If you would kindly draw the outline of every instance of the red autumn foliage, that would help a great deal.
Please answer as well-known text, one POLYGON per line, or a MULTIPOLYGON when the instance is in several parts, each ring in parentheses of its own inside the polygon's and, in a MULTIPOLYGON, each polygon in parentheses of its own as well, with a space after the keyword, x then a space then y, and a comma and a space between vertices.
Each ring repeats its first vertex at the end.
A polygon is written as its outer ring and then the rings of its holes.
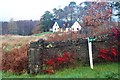
MULTIPOLYGON (((80 15, 84 16, 82 18, 83 23, 83 27, 89 27, 94 29, 90 29, 93 31, 91 32, 92 34, 94 30, 92 30, 97 28, 100 29, 98 28, 104 25, 102 24, 106 24, 109 25, 109 23, 111 20, 112 12, 112 8, 110 7, 110 3, 104 2, 92 2, 88 4, 89 5, 85 7, 87 8, 82 12, 80 12, 80 15)), ((108 27, 107 25, 106 28, 108 27)))
POLYGON ((64 53, 63 57, 68 58, 70 58, 70 54, 68 52, 64 52, 64 53))
POLYGON ((120 28, 118 27, 115 27, 111 28, 112 33, 113 31, 113 36, 117 37, 116 38, 120 36, 120 28))
POLYGON ((113 49, 99 49, 97 50, 101 53, 98 55, 98 58, 101 58, 107 61, 116 61, 117 59, 118 53, 116 48, 111 48, 113 49))
POLYGON ((66 66, 68 66, 75 63, 75 56, 73 52, 73 54, 67 53, 69 52, 64 52, 63 55, 59 55, 58 53, 57 57, 55 57, 51 59, 49 59, 43 63, 46 67, 47 65, 47 69, 43 70, 43 72, 47 73, 52 74, 56 71, 55 70, 62 68, 66 66))
POLYGON ((51 42, 58 41, 65 41, 69 39, 77 39, 79 37, 77 32, 62 32, 64 33, 57 32, 59 33, 55 33, 53 34, 47 35, 47 40, 45 40, 51 42))
POLYGON ((117 56, 117 50, 114 48, 111 49, 111 53, 113 56, 117 56))
POLYGON ((13 49, 12 51, 5 53, 3 50, 2 55, 2 70, 7 71, 13 72, 16 73, 22 73, 26 71, 27 69, 28 62, 27 59, 28 61, 27 53, 28 45, 26 45, 22 46, 22 47, 18 49, 13 49))
POLYGON ((99 48, 98 50, 100 53, 98 56, 98 57, 106 60, 107 61, 118 61, 118 59, 120 56, 120 49, 119 51, 120 43, 119 45, 120 41, 120 33, 119 29, 115 28, 111 28, 111 30, 113 34, 111 35, 110 36, 117 41, 118 45, 117 43, 118 47, 119 48, 115 47, 112 47, 115 43, 114 42, 110 42, 111 47, 110 48, 108 49, 99 48))
POLYGON ((98 49, 100 53, 102 53, 106 54, 110 51, 108 50, 102 49, 98 49))
POLYGON ((50 70, 43 70, 43 72, 51 74, 54 74, 54 71, 49 69, 50 70))
POLYGON ((51 58, 50 60, 46 61, 46 64, 50 66, 54 66, 55 63, 54 62, 51 58))

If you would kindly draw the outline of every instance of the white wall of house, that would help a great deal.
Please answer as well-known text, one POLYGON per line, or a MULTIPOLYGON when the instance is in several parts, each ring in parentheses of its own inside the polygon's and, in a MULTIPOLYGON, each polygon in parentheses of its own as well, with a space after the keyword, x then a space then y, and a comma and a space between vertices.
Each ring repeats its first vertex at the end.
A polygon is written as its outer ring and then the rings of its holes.
POLYGON ((66 32, 71 31, 71 28, 66 28, 66 32))
POLYGON ((57 32, 60 31, 60 28, 57 22, 55 22, 53 26, 53 32, 57 32))
POLYGON ((63 30, 64 29, 60 28, 60 32, 63 32, 63 30))
POLYGON ((71 27, 72 28, 66 28, 65 31, 61 28, 59 26, 57 22, 54 23, 52 30, 54 32, 66 32, 73 31, 77 31, 81 30, 81 28, 80 24, 76 21, 71 27))
POLYGON ((76 21, 71 27, 72 32, 73 31, 77 31, 81 30, 81 28, 80 24, 76 21))

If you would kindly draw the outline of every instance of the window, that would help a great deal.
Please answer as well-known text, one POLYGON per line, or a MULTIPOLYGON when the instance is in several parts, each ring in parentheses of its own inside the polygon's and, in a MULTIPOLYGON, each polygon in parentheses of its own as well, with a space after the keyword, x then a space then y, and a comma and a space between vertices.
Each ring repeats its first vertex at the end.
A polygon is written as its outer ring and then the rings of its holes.
POLYGON ((56 31, 56 28, 55 29, 56 31))
POLYGON ((74 30, 74 28, 71 29, 74 30))
POLYGON ((79 30, 79 28, 76 29, 79 30))

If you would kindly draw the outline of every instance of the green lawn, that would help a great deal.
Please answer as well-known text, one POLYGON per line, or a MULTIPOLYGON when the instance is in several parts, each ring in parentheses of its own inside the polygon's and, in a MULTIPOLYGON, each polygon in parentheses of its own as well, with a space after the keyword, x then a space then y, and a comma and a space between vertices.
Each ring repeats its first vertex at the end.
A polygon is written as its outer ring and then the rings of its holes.
POLYGON ((89 66, 81 66, 74 68, 65 69, 57 72, 54 74, 48 75, 50 74, 41 74, 43 75, 38 74, 34 76, 32 75, 27 74, 17 75, 11 73, 1 72, 2 73, 2 77, 5 78, 118 78, 118 63, 109 63, 105 64, 106 63, 102 64, 96 64, 95 63, 94 68, 92 71, 89 66))
POLYGON ((52 34, 54 32, 44 32, 37 34, 32 34, 35 36, 39 36, 47 34, 52 34))

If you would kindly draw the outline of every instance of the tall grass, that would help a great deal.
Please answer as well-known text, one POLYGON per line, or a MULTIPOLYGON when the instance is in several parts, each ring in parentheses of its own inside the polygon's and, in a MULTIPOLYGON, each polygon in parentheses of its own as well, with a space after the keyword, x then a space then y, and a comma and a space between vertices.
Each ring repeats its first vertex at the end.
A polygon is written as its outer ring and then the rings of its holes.
POLYGON ((17 75, 11 73, 5 72, 1 72, 3 73, 2 77, 5 78, 116 78, 120 77, 118 75, 118 63, 104 63, 102 64, 96 64, 95 63, 94 68, 93 70, 89 68, 91 67, 87 66, 79 66, 75 68, 71 68, 65 69, 59 71, 54 74, 48 75, 50 74, 41 74, 33 75, 35 76, 25 73, 27 74, 17 75))

